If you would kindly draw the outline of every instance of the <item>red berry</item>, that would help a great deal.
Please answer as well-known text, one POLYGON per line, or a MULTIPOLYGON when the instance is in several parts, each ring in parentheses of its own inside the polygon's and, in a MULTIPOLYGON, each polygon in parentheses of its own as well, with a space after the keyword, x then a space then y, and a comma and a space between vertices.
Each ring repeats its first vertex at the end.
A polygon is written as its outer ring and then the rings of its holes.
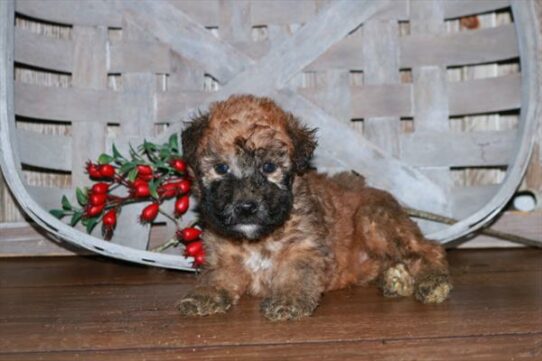
POLYGON ((205 260, 205 253, 203 249, 201 252, 194 257, 194 265, 196 266, 200 266, 204 264, 205 260))
POLYGON ((179 182, 178 181, 178 186, 182 194, 185 194, 189 192, 191 188, 191 182, 188 180, 183 180, 179 182))
POLYGON ((184 173, 186 170, 186 163, 184 160, 180 159, 176 158, 178 159, 173 159, 170 163, 171 166, 177 171, 181 173, 184 173))
POLYGON ((158 193, 164 198, 171 198, 177 195, 177 185, 173 183, 167 183, 158 188, 158 193))
POLYGON ((102 205, 92 205, 87 207, 86 210, 86 216, 90 217, 94 217, 100 215, 103 210, 105 206, 105 204, 100 204, 102 205))
POLYGON ((178 216, 185 214, 189 207, 189 197, 185 195, 177 199, 176 203, 175 204, 175 214, 178 216))
POLYGON ((185 228, 179 231, 178 230, 177 236, 183 240, 183 241, 188 242, 194 241, 199 238, 199 237, 202 233, 203 232, 199 229, 194 227, 188 227, 190 228, 185 228))
POLYGON ((151 166, 145 165, 137 165, 137 170, 139 175, 151 175, 153 174, 153 170, 151 166))
POLYGON ((91 193, 89 196, 89 202, 92 206, 96 206, 105 204, 107 199, 107 195, 102 193, 91 193))
POLYGON ((153 170, 151 166, 145 165, 139 165, 135 168, 137 168, 138 176, 138 178, 143 180, 145 181, 149 181, 153 179, 154 178, 153 174, 153 170))
POLYGON ((91 189, 91 193, 98 194, 102 194, 107 193, 109 189, 109 185, 106 183, 97 183, 93 185, 91 189))
POLYGON ((106 229, 113 229, 116 225, 117 218, 115 210, 111 210, 104 214, 102 221, 104 223, 103 224, 106 229))
POLYGON ((190 257, 194 257, 201 253, 203 250, 203 246, 202 241, 196 241, 188 244, 185 249, 185 256, 190 257))
POLYGON ((133 184, 132 195, 137 198, 144 198, 150 196, 150 189, 148 184, 145 180, 137 179, 133 184))
POLYGON ((106 178, 110 178, 114 177, 115 173, 116 172, 114 167, 112 165, 108 164, 104 164, 99 166, 99 172, 102 177, 106 178))
POLYGON ((140 219, 142 223, 152 222, 157 216, 159 211, 159 205, 156 203, 152 203, 143 209, 140 216, 140 219))
POLYGON ((98 179, 102 178, 102 176, 99 170, 99 169, 98 165, 94 164, 93 163, 89 161, 86 166, 87 173, 89 174, 90 178, 98 179))

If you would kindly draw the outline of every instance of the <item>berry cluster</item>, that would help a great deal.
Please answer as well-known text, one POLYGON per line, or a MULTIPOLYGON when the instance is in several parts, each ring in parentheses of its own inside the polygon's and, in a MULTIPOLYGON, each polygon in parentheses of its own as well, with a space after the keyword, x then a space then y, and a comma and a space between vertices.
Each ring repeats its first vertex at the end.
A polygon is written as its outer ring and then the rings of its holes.
POLYGON ((112 155, 102 154, 96 163, 89 161, 86 165, 86 170, 91 180, 96 181, 90 188, 76 188, 76 197, 80 207, 71 204, 65 195, 62 199, 62 208, 49 211, 59 219, 71 215, 70 225, 74 226, 80 222, 89 233, 101 222, 104 239, 110 239, 117 224, 117 217, 124 205, 135 203, 148 203, 139 214, 140 223, 152 223, 160 213, 177 225, 176 244, 183 242, 185 246, 185 256, 194 258, 194 266, 200 266, 204 261, 204 250, 200 238, 201 230, 194 227, 181 228, 176 220, 187 212, 190 205, 189 194, 191 187, 191 181, 186 173, 187 168, 179 153, 177 136, 173 135, 166 144, 160 146, 146 141, 136 151, 130 146, 130 159, 124 158, 113 144, 112 155), (176 197, 173 209, 168 212, 160 208, 164 201, 176 197))

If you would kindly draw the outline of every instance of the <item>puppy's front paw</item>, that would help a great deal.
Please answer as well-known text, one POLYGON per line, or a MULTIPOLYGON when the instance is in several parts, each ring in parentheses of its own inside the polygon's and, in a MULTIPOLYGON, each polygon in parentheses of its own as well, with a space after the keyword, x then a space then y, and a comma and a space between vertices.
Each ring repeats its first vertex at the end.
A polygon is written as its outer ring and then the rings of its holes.
POLYGON ((273 321, 296 320, 312 314, 317 305, 317 301, 307 298, 280 297, 265 298, 261 304, 261 310, 265 317, 273 321))
POLYGON ((429 274, 416 284, 416 288, 415 295, 416 299, 424 303, 440 303, 446 300, 452 288, 452 285, 448 275, 442 274, 429 274))
POLYGON ((226 312, 232 306, 232 299, 225 290, 207 289, 197 289, 184 297, 178 302, 177 306, 181 314, 188 316, 204 316, 213 314, 226 312))

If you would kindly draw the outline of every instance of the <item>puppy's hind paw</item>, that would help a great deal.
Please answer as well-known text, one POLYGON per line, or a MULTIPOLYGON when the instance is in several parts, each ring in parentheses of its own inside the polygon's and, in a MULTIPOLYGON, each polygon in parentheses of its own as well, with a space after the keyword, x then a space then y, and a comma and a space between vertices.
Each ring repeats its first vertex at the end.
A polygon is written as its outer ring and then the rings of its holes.
POLYGON ((284 297, 265 298, 261 304, 261 311, 267 319, 274 321, 297 320, 310 315, 317 306, 317 302, 309 299, 300 299, 284 297))
POLYGON ((177 307, 181 314, 188 316, 204 316, 213 314, 226 312, 232 306, 232 301, 227 292, 223 290, 205 289, 197 289, 184 297, 177 303, 177 307))
POLYGON ((385 297, 411 296, 414 293, 414 280, 406 268, 404 264, 400 263, 392 267, 388 268, 384 273, 381 278, 381 284, 380 286, 385 297))
POLYGON ((416 285, 415 296, 420 302, 425 303, 440 303, 446 300, 449 294, 453 287, 450 280, 448 275, 442 274, 429 274, 418 282, 416 285))

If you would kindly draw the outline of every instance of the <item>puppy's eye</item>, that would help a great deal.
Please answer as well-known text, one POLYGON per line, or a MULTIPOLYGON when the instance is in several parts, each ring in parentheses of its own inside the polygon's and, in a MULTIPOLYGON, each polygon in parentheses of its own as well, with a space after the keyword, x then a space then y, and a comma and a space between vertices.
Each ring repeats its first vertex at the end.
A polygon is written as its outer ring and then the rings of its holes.
POLYGON ((224 175, 224 174, 228 173, 229 169, 229 167, 228 165, 223 163, 218 163, 220 164, 216 164, 214 167, 215 172, 220 175, 224 175))
POLYGON ((271 162, 265 162, 262 167, 262 171, 267 174, 270 174, 276 171, 277 167, 277 165, 271 162))

